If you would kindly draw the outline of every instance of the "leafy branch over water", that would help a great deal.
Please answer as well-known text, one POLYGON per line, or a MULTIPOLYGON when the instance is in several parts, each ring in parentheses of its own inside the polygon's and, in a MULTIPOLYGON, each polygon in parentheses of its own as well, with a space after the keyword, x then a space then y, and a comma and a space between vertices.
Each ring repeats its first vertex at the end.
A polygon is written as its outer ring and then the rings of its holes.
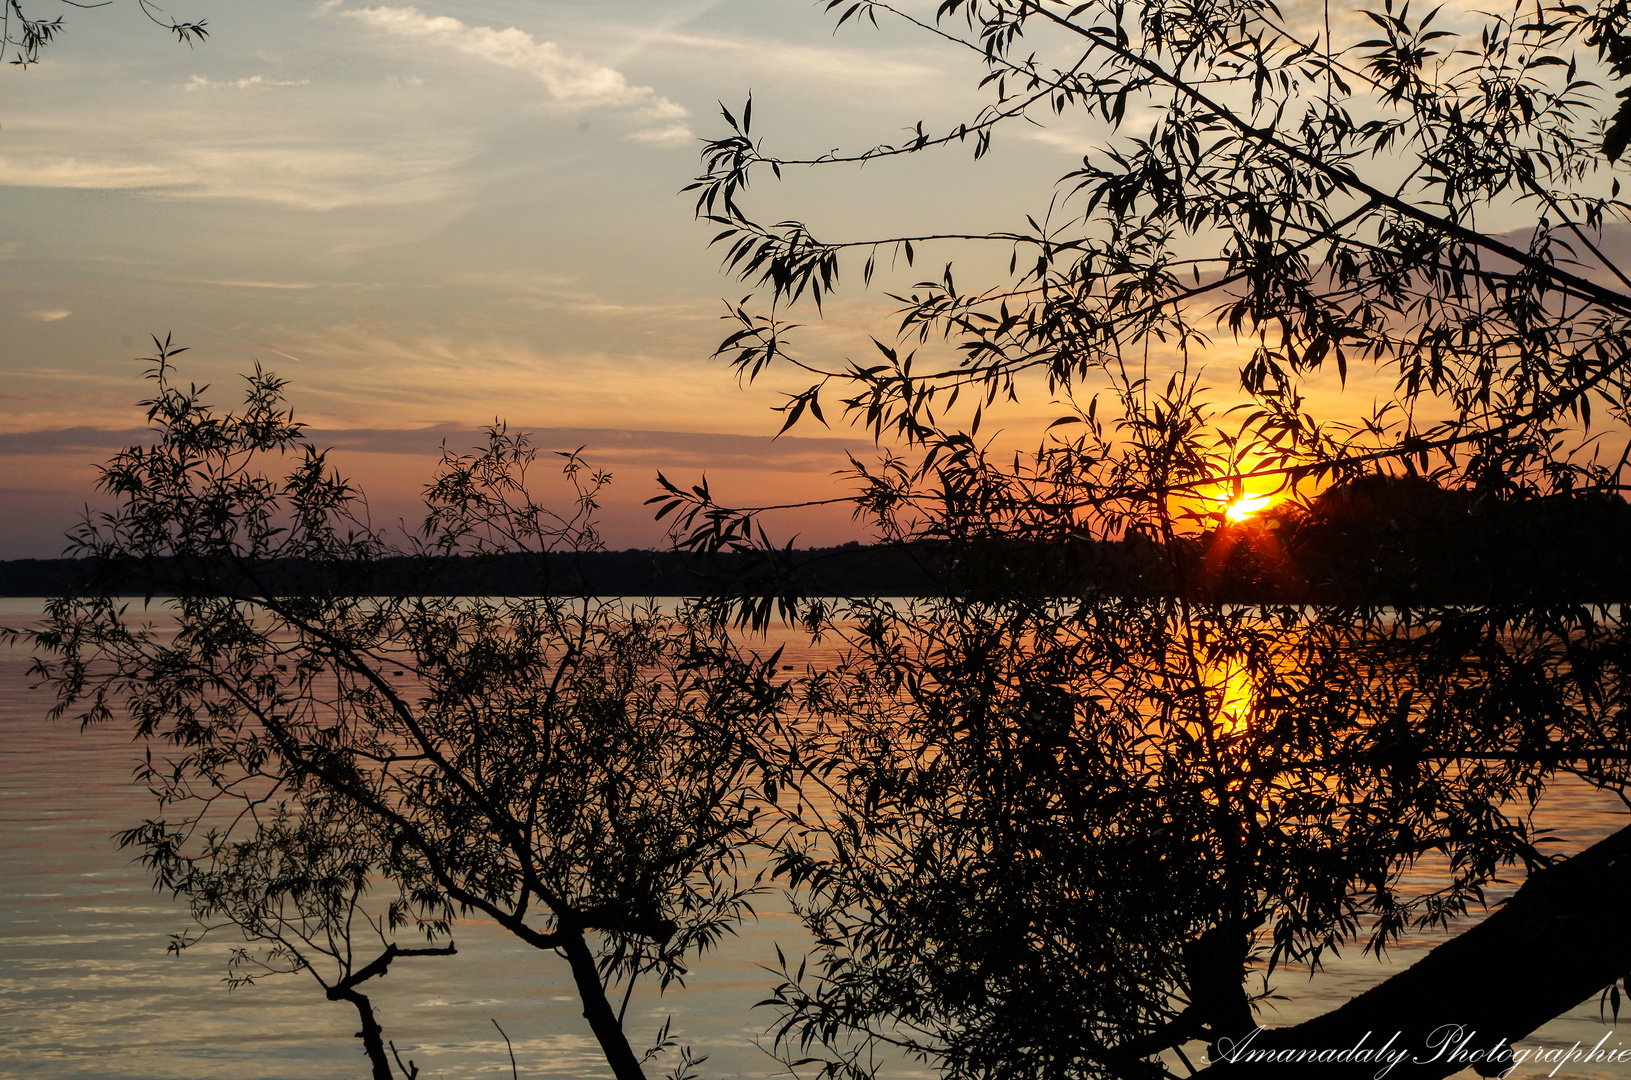
MULTIPOLYGON (((830 810, 808 809, 806 853, 786 852, 783 868, 810 889, 802 914, 820 942, 814 965, 791 971, 777 994, 783 1057, 834 1077, 871 1076, 885 1047, 903 1050, 953 1077, 1152 1077, 1184 1068, 1200 1039, 1214 1061, 1255 1027, 1246 973, 1461 917, 1513 866, 1531 875, 1511 907, 1373 998, 1263 1041, 1263 1048, 1336 1048, 1377 1030, 1419 1050, 1433 1025, 1462 1022, 1502 1047, 1631 970, 1631 943, 1608 898, 1627 882, 1626 833, 1555 867, 1525 823, 1532 802, 1563 772, 1623 793, 1629 754, 1623 595, 1525 596, 1496 587, 1449 607, 1442 580, 1379 601, 1372 566, 1297 605, 1236 608, 1198 534, 1241 536, 1226 512, 1254 499, 1291 503, 1278 525, 1309 517, 1331 550, 1344 548, 1337 509, 1382 485, 1420 485, 1488 513, 1588 493, 1622 511, 1631 434, 1631 277, 1616 262, 1628 208, 1620 194, 1626 108, 1611 115, 1596 78, 1626 76, 1627 5, 1536 4, 1501 13, 1386 3, 1347 22, 1344 12, 1245 0, 1227 4, 945 0, 932 13, 879 0, 833 0, 837 24, 888 26, 967 61, 987 101, 975 115, 889 143, 815 154, 775 148, 762 102, 727 110, 690 191, 728 270, 756 291, 730 305, 717 355, 745 379, 791 376, 782 429, 843 417, 884 444, 874 460, 850 459, 844 504, 885 543, 942 550, 950 598, 906 610, 816 597, 772 538, 775 507, 732 506, 718 490, 669 482, 655 502, 682 547, 760 557, 763 588, 714 607, 718 619, 754 627, 779 614, 851 640, 851 660, 808 684, 804 707, 825 721, 830 810), (890 160, 968 150, 989 170, 1005 134, 1037 128, 1082 146, 1047 207, 987 231, 952 222, 863 232, 804 219, 767 185, 798 169, 887 180, 890 160), (900 321, 851 355, 801 341, 795 307, 834 311, 842 276, 887 289, 900 321), (1079 595, 1056 573, 1058 553, 1088 544, 1140 545, 1163 565, 1163 587, 1136 601, 1111 589, 1079 595), (1573 955, 1547 965, 1521 1003, 1484 959, 1543 937, 1573 955), (1000 432, 1022 397, 1052 401, 1056 419, 1042 431, 1000 432), (1408 896, 1400 875, 1430 852, 1448 868, 1440 891, 1408 896)), ((950 206, 989 221, 991 185, 969 182, 950 206)), ((1319 1066, 1320 1076, 1372 1075, 1366 1062, 1319 1066)), ((1462 1065, 1438 1059, 1403 1071, 1446 1076, 1462 1065)))
MULTIPOLYGON (((51 602, 45 629, 29 634, 40 655, 35 671, 58 689, 57 713, 87 724, 126 723, 153 748, 139 778, 156 794, 159 816, 125 834, 164 886, 189 902, 201 923, 235 925, 250 943, 233 961, 236 980, 301 969, 359 1009, 376 1079, 391 1076, 381 1030, 358 986, 400 957, 442 954, 454 916, 482 917, 570 967, 590 1027, 620 1079, 644 1075, 623 1026, 629 991, 640 978, 682 984, 690 962, 748 913, 759 883, 745 871, 745 852, 762 841, 782 777, 771 757, 783 741, 785 685, 772 678, 776 659, 738 653, 691 616, 597 600, 281 595, 259 576, 269 562, 306 559, 342 578, 392 550, 363 523, 359 494, 332 473, 284 406, 282 380, 254 373, 241 412, 220 414, 202 400, 207 388, 176 385, 167 341, 149 374, 157 393, 145 405, 158 442, 121 453, 102 472, 101 488, 119 497, 119 508, 83 524, 74 544, 115 579, 139 574, 173 597, 158 620, 98 589, 51 602), (429 939, 425 947, 398 947, 399 932, 429 939)), ((536 455, 523 439, 494 428, 488 448, 470 456, 447 454, 428 494, 421 553, 531 551, 593 545, 594 494, 606 481, 568 453, 562 463, 580 498, 560 517, 533 502, 523 481, 536 455)))

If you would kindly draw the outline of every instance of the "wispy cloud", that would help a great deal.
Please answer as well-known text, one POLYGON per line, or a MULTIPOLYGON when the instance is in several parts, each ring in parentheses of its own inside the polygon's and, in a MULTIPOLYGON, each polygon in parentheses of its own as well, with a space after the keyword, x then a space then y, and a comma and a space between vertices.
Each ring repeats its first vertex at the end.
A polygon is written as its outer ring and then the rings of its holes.
MULTIPOLYGON (((525 432, 534 446, 547 449, 594 446, 596 460, 623 465, 656 462, 665 467, 726 468, 772 468, 828 474, 845 460, 845 453, 866 451, 868 444, 864 438, 784 437, 757 436, 728 433, 637 430, 616 428, 532 427, 516 426, 514 432, 525 432)), ((416 428, 308 428, 302 437, 320 447, 379 454, 397 454, 433 461, 443 443, 456 453, 485 444, 485 431, 457 424, 439 424, 416 428)), ((0 456, 62 456, 103 458, 127 446, 152 444, 156 432, 146 428, 112 428, 78 427, 0 433, 0 456)))
POLYGON ((1022 139, 1038 143, 1074 156, 1087 155, 1101 148, 1104 140, 1096 140, 1085 132, 1080 131, 1031 126, 1022 123, 1010 125, 1006 132, 1022 139))
POLYGON ((516 27, 501 29, 467 24, 453 17, 428 15, 415 7, 380 6, 357 9, 336 8, 339 14, 395 37, 415 40, 474 59, 529 74, 546 88, 553 102, 566 107, 622 109, 657 126, 634 132, 630 138, 665 145, 687 141, 691 134, 681 121, 689 110, 657 94, 651 87, 630 85, 621 72, 590 59, 569 53, 553 42, 536 38, 516 27))
POLYGON ((80 144, 68 153, 41 139, 16 152, 0 153, 0 185, 100 190, 125 189, 162 190, 170 196, 244 199, 301 209, 323 211, 352 206, 397 206, 445 199, 458 187, 452 171, 474 151, 455 141, 386 144, 364 147, 313 144, 244 132, 239 138, 219 133, 215 141, 140 148, 123 147, 118 134, 108 131, 103 138, 86 138, 84 129, 64 129, 55 142, 80 144))
POLYGON ((694 141, 694 136, 687 124, 677 123, 663 127, 638 130, 626 136, 632 140, 655 145, 672 146, 682 146, 694 141))
POLYGON ((47 456, 68 455, 102 458, 126 446, 152 443, 154 436, 151 430, 143 428, 111 429, 80 426, 69 428, 19 431, 0 433, 0 456, 47 456))
POLYGON ((327 286, 332 287, 335 283, 265 281, 245 280, 207 280, 200 283, 224 287, 286 290, 309 290, 327 286))
POLYGON ((718 312, 710 308, 699 308, 692 298, 656 299, 626 296, 610 296, 584 288, 579 278, 550 275, 526 275, 495 273, 466 273, 451 277, 449 282, 478 287, 491 296, 493 304, 539 310, 570 312, 582 316, 643 316, 662 319, 670 328, 678 321, 692 322, 701 321, 711 326, 717 321, 718 312))
POLYGON ((747 36, 666 32, 650 35, 643 43, 666 50, 715 55, 737 71, 764 73, 792 81, 818 84, 824 87, 845 87, 869 93, 880 90, 901 91, 916 87, 940 87, 945 83, 944 69, 905 55, 895 55, 875 49, 857 49, 838 46, 812 46, 747 36))
POLYGON ((223 90, 271 89, 279 87, 302 86, 310 85, 310 80, 272 80, 259 75, 226 81, 213 80, 205 76, 194 74, 181 88, 188 92, 223 90))
POLYGON ((32 148, 21 152, 0 154, 0 186, 32 186, 37 187, 105 189, 162 185, 172 177, 170 171, 154 165, 80 158, 32 148))
POLYGON ((56 322, 67 318, 73 313, 65 309, 48 309, 29 312, 29 317, 40 322, 56 322))
MULTIPOLYGON (((601 340, 625 337, 610 333, 532 342, 528 333, 403 333, 382 325, 337 326, 270 339, 278 351, 300 357, 305 365, 298 373, 299 400, 305 420, 328 427, 376 427, 408 422, 478 424, 499 415, 518 424, 548 426, 564 424, 655 429, 691 426, 702 418, 715 427, 750 432, 774 430, 768 408, 782 399, 769 388, 738 392, 728 371, 703 361, 712 327, 693 323, 687 327, 666 326, 664 334, 636 334, 608 348, 601 340)), ((624 318, 630 327, 667 323, 640 314, 624 318)), ((265 346, 232 350, 246 361, 263 357, 265 346)))

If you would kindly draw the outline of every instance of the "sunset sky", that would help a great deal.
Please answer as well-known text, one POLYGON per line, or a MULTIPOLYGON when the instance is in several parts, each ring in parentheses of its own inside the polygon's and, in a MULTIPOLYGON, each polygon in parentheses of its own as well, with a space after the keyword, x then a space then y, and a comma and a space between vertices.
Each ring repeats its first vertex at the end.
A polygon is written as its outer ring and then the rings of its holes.
MULTIPOLYGON (((216 404, 231 405, 239 374, 259 362, 289 379, 296 413, 370 494, 376 521, 410 518, 442 442, 463 450, 495 417, 532 432, 546 449, 575 449, 616 474, 604 529, 611 547, 660 545, 663 533, 643 507, 659 468, 678 481, 706 476, 724 499, 753 504, 831 495, 844 451, 871 452, 865 433, 807 426, 772 444, 779 392, 807 385, 783 375, 746 389, 709 353, 724 332, 722 301, 749 291, 725 275, 681 189, 698 171, 699 138, 723 134, 717 101, 736 109, 751 90, 767 151, 795 157, 897 141, 916 120, 938 127, 972 117, 981 103, 978 62, 955 46, 901 29, 833 28, 834 16, 803 0, 433 0, 420 6, 174 0, 169 15, 209 21, 209 41, 181 46, 125 0, 91 11, 35 0, 65 14, 67 30, 35 67, 0 71, 0 482, 0 557, 53 557, 90 494, 94 464, 135 436, 150 334, 183 343, 182 378, 212 384, 216 404)), ((1068 115, 999 131, 996 152, 976 164, 966 148, 869 167, 794 173, 749 195, 771 220, 795 216, 834 240, 914 231, 1018 229, 1103 133, 1068 115)), ((890 336, 894 304, 852 268, 824 319, 806 310, 799 347, 827 362, 870 355, 869 335, 890 336)), ((862 537, 842 509, 788 520, 804 545, 862 537)), ((1041 393, 1004 419, 1029 442, 1058 408, 1041 393)), ((1221 349, 1217 382, 1236 383, 1221 349)))
MULTIPOLYGON (((662 534, 642 508, 657 469, 757 501, 824 493, 846 447, 866 451, 870 441, 852 432, 770 444, 781 383, 744 390, 709 353, 721 334, 722 300, 748 291, 725 276, 679 189, 697 172, 698 138, 722 132, 716 101, 737 106, 752 90, 760 125, 797 154, 892 140, 913 120, 948 121, 976 107, 977 67, 918 36, 832 29, 832 19, 804 2, 620 0, 438 0, 423 7, 176 0, 170 15, 209 21, 209 41, 182 47, 124 1, 100 10, 63 9, 68 29, 34 68, 0 70, 0 460, 5 461, 0 557, 53 556, 91 490, 92 467, 140 426, 141 362, 153 333, 188 346, 182 377, 213 383, 216 403, 230 404, 237 375, 258 361, 291 380, 295 409, 371 494, 376 517, 408 515, 444 437, 457 449, 496 416, 535 433, 548 449, 588 444, 588 456, 617 474, 605 529, 612 546, 659 544, 662 534)), ((774 196, 835 232, 880 226, 1009 226, 1081 152, 1082 136, 1042 128, 1012 144, 1001 166, 974 171, 965 152, 871 177, 794 178, 774 196)), ((803 338, 811 352, 846 356, 889 327, 887 298, 854 290, 803 338)), ((843 513, 801 521, 801 543, 859 536, 843 513)))

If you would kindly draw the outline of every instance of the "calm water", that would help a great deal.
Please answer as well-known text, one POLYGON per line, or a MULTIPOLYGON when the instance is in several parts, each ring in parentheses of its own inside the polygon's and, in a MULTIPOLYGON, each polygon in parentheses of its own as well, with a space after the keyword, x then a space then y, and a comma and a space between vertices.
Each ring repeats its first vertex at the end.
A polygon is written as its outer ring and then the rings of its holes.
MULTIPOLYGON (((167 956, 168 935, 190 927, 185 910, 152 891, 145 873, 112 845, 111 835, 152 813, 147 793, 128 782, 137 749, 116 729, 84 732, 45 720, 49 697, 27 686, 27 653, 0 649, 0 1078, 323 1080, 366 1076, 352 1006, 326 1002, 309 977, 286 976, 230 993, 222 982, 228 939, 167 956)), ((565 963, 474 922, 457 928, 458 957, 397 961, 388 977, 367 985, 389 1038, 418 1063, 426 1080, 509 1075, 509 1058, 492 1020, 510 1036, 521 1076, 609 1076, 578 1009, 565 963)), ((631 1039, 640 1045, 672 1014, 674 1033, 710 1059, 701 1068, 703 1077, 769 1077, 782 1071, 754 1042, 774 1017, 752 1007, 777 981, 758 965, 774 963, 777 943, 791 956, 804 952, 803 931, 768 894, 760 917, 722 950, 699 959, 685 990, 637 996, 629 1009, 631 1039)), ((1419 957, 1441 938, 1425 935, 1394 949, 1384 963, 1352 952, 1312 978, 1291 972, 1278 978, 1279 1002, 1261 1018, 1274 1027, 1324 1012, 1419 957)), ((1626 813, 1618 800, 1583 787, 1557 788, 1535 818, 1577 850, 1625 824, 1626 813)), ((1595 997, 1527 1041, 1546 1046, 1592 1045, 1609 1033, 1608 1049, 1631 1046, 1631 1020, 1616 1031, 1599 1024, 1595 997)), ((783 661, 801 666, 830 659, 831 653, 783 632, 769 642, 789 645, 783 661)), ((39 601, 0 599, 0 625, 20 625, 39 615, 39 601)), ((1631 1065, 1559 1069, 1557 1076, 1631 1079, 1631 1065)), ((905 1063, 887 1075, 902 1077, 931 1075, 905 1063)), ((1513 1076, 1547 1076, 1552 1067, 1530 1065, 1513 1076)), ((1515 969, 1513 993, 1524 989, 1515 969)))

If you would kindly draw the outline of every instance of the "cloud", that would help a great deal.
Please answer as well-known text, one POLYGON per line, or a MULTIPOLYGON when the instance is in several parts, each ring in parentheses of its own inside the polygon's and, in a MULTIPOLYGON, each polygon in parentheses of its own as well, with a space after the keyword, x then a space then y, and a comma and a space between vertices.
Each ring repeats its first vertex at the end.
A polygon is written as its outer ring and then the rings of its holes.
MULTIPOLYGON (((717 388, 699 386, 682 374, 668 371, 667 358, 642 361, 622 352, 534 347, 523 340, 459 335, 397 335, 381 326, 332 327, 277 342, 278 349, 301 357, 312 367, 301 374, 301 393, 309 417, 314 412, 345 427, 373 426, 381 419, 406 415, 429 421, 456 420, 479 421, 493 416, 494 402, 501 402, 505 417, 525 424, 568 415, 578 424, 603 426, 614 417, 629 426, 667 428, 669 416, 705 415, 711 401, 717 410, 717 388)), ((661 343, 673 349, 672 336, 661 343)))
POLYGON ((654 145, 673 146, 685 145, 693 141, 694 135, 686 124, 674 124, 663 128, 645 129, 630 133, 626 138, 654 145))
POLYGON ((124 447, 140 444, 150 444, 154 437, 150 430, 141 428, 109 429, 82 426, 69 428, 36 430, 0 433, 0 456, 31 455, 85 455, 101 458, 124 447))
POLYGON ((1084 134, 1047 128, 1016 124, 1009 127, 1005 133, 1011 133, 1022 139, 1039 143, 1074 156, 1086 155, 1100 149, 1104 140, 1096 141, 1084 134))
POLYGON ((724 57, 732 69, 762 73, 795 82, 870 92, 880 90, 899 91, 916 88, 942 87, 945 76, 944 69, 916 60, 890 56, 882 51, 792 44, 765 38, 668 32, 652 35, 646 43, 668 51, 683 50, 711 53, 724 57))
POLYGON ((72 136, 81 145, 65 153, 41 141, 12 153, 0 153, 0 185, 99 190, 133 189, 161 191, 169 196, 243 199, 300 209, 322 211, 358 206, 398 206, 446 199, 459 186, 453 171, 471 156, 472 148, 448 139, 439 144, 422 139, 375 146, 324 145, 247 133, 238 138, 221 132, 213 145, 201 142, 139 148, 125 147, 111 130, 100 139, 82 130, 63 129, 61 142, 72 136), (141 153, 152 155, 146 160, 131 160, 141 153))
MULTIPOLYGON (((783 436, 779 438, 728 433, 636 430, 613 428, 535 427, 516 425, 510 431, 528 434, 531 444, 547 453, 561 448, 591 447, 594 462, 622 466, 655 464, 662 467, 766 469, 827 475, 844 463, 846 452, 866 453, 871 444, 863 435, 849 438, 783 436)), ((487 440, 483 430, 460 424, 441 424, 417 428, 309 428, 302 437, 318 447, 358 453, 401 455, 433 462, 444 444, 454 453, 464 452, 483 446, 487 440)), ((0 457, 28 456, 100 459, 133 445, 151 445, 157 436, 151 428, 108 429, 82 426, 78 427, 0 433, 0 457)))
POLYGON ((229 89, 239 90, 310 85, 310 80, 269 80, 260 75, 229 81, 217 81, 204 76, 195 74, 180 88, 189 92, 229 89))
POLYGON ((104 189, 157 186, 172 180, 172 172, 156 165, 146 164, 132 164, 107 160, 95 161, 37 150, 27 150, 17 153, 0 154, 0 186, 23 186, 104 189))
MULTIPOLYGON (((532 445, 546 452, 588 446, 592 461, 609 466, 656 465, 666 468, 710 468, 773 469, 783 472, 810 472, 827 475, 845 462, 846 452, 864 453, 871 445, 863 435, 847 439, 785 436, 781 438, 725 433, 636 430, 610 428, 529 427, 518 425, 510 427, 512 434, 526 433, 532 445)), ((306 437, 317 446, 353 451, 431 457, 443 443, 456 454, 486 445, 486 432, 461 425, 444 424, 418 429, 308 429, 306 437)))
POLYGON ((521 29, 472 26, 452 17, 427 15, 415 7, 380 6, 360 9, 339 9, 339 13, 384 33, 422 42, 494 65, 526 73, 545 86, 554 102, 567 107, 626 109, 642 120, 671 122, 663 126, 634 133, 633 139, 669 146, 690 138, 690 131, 677 121, 689 114, 687 109, 656 94, 651 87, 631 86, 620 71, 564 50, 551 41, 541 41, 521 29))
POLYGON ((243 288, 289 290, 306 290, 335 285, 339 283, 291 282, 242 280, 208 280, 200 282, 204 284, 224 287, 243 288))
POLYGON ((1024 120, 1003 125, 998 130, 998 137, 1035 143, 1075 158, 1098 155, 1105 152, 1106 148, 1122 144, 1127 138, 1147 138, 1162 114, 1158 105, 1129 107, 1127 114, 1119 124, 1112 125, 1096 117, 1056 117, 1041 109, 1033 109, 1024 120))
POLYGON ((47 310, 37 310, 29 313, 29 317, 40 322, 56 322, 67 318, 73 313, 65 309, 49 309, 47 310))
POLYGON ((479 288, 492 298, 491 304, 536 310, 567 312, 577 316, 598 317, 642 316, 662 320, 670 328, 680 322, 702 322, 713 326, 718 313, 711 308, 699 308, 692 298, 649 299, 624 295, 610 296, 583 288, 578 278, 550 275, 498 273, 465 273, 449 277, 450 283, 479 288))
MULTIPOLYGON (((480 182, 468 167, 484 153, 489 127, 472 122, 459 101, 438 99, 384 81, 384 68, 361 63, 327 69, 321 94, 306 91, 304 73, 279 68, 238 78, 196 76, 182 87, 170 80, 125 86, 106 79, 100 104, 26 109, 14 120, 8 117, 0 147, 0 186, 135 191, 168 199, 234 199, 315 212, 358 207, 395 208, 441 204, 441 217, 467 209, 450 203, 467 198, 480 182)), ((241 71, 244 57, 229 57, 232 71, 241 71)))

